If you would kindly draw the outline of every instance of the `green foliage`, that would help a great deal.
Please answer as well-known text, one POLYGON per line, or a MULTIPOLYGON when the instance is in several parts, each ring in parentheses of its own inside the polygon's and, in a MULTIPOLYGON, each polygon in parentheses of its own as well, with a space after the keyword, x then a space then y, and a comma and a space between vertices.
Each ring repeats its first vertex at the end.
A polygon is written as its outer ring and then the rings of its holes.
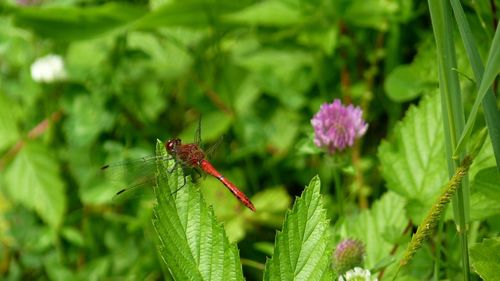
POLYGON ((398 66, 390 73, 384 83, 384 88, 388 97, 395 102, 403 102, 410 101, 418 97, 427 92, 432 91, 437 83, 437 70, 433 67, 432 63, 435 58, 435 54, 430 50, 430 41, 424 41, 417 53, 411 64, 398 66))
POLYGON ((42 145, 35 143, 29 143, 19 153, 6 173, 6 181, 9 195, 26 206, 35 210, 40 216, 44 220, 53 227, 59 228, 62 222, 66 207, 66 199, 64 195, 64 185, 60 177, 57 164, 42 145))
POLYGON ((416 223, 422 219, 420 209, 422 205, 428 208, 439 192, 441 187, 446 180, 447 172, 440 168, 446 165, 444 155, 444 142, 441 125, 438 121, 441 113, 438 94, 424 97, 418 108, 414 107, 408 110, 404 119, 396 127, 393 133, 394 143, 384 141, 379 148, 379 156, 382 166, 382 173, 387 183, 388 188, 411 200, 410 203, 419 205, 410 216, 416 219, 416 223))
POLYGON ((370 210, 365 210, 356 216, 347 217, 345 221, 340 228, 340 235, 344 238, 352 237, 361 240, 366 246, 366 251, 365 264, 367 268, 373 268, 384 262, 384 260, 393 247, 393 244, 398 241, 407 223, 405 215, 403 211, 405 202, 404 198, 392 192, 388 192, 381 198, 375 202, 370 210), (395 212, 392 210, 399 210, 401 211, 395 212))
POLYGON ((497 280, 499 275, 500 269, 500 265, 497 260, 500 260, 500 240, 497 236, 497 238, 485 239, 480 243, 471 246, 470 253, 471 251, 471 264, 476 273, 485 281, 493 280, 497 280))
POLYGON ((230 244, 222 227, 216 220, 212 209, 207 207, 201 196, 200 192, 196 190, 189 179, 184 183, 184 176, 180 167, 174 167, 173 160, 167 162, 163 160, 167 155, 163 142, 157 141, 157 153, 158 161, 156 196, 158 203, 154 210, 154 218, 153 223, 159 236, 160 250, 161 257, 168 267, 170 272, 175 279, 184 280, 243 280, 242 271, 237 248, 230 244), (175 169, 172 173, 166 172, 175 169))
MULTIPOLYGON (((498 46, 497 12, 489 1, 452 1, 446 23, 449 32, 434 35, 426 1, 334 0, 295 1, 129 0, 0 0, 0 280, 160 280, 204 277, 213 271, 212 280, 227 274, 248 280, 278 279, 279 265, 301 274, 315 271, 324 277, 330 276, 330 255, 335 243, 344 238, 359 238, 367 247, 364 266, 381 280, 391 280, 412 232, 448 179, 445 151, 456 156, 470 149, 472 139, 486 127, 490 136, 469 170, 470 208, 463 211, 471 218, 468 240, 472 243, 498 235, 499 198, 497 115, 498 111, 498 46), (202 147, 208 150, 223 137, 218 149, 206 156, 214 166, 251 198, 258 212, 249 212, 216 178, 195 176, 195 185, 188 179, 185 187, 172 195, 167 190, 183 182, 178 170, 172 176, 158 176, 160 201, 153 196, 156 168, 153 140, 180 137, 185 144, 193 141, 200 115, 202 119, 202 147), (335 99, 360 107, 370 128, 352 148, 331 157, 315 146, 310 120, 320 106, 335 99), (443 137, 447 128, 442 123, 452 117, 435 93, 441 75, 457 77, 453 107, 462 106, 467 129, 453 131, 459 143, 449 145, 443 137), (30 75, 33 62, 49 54, 59 55, 65 64, 66 80, 39 83, 30 75), (454 55, 457 62, 440 73, 435 63, 454 55), (448 45, 437 54, 434 37, 445 39, 448 45), (302 195, 283 221, 294 195, 302 195), (99 167, 110 162, 112 169, 101 171, 99 167), (318 175, 303 194, 303 185, 318 175), (115 197, 116 192, 127 187, 132 189, 115 197), (316 231, 308 241, 298 239, 316 231)), ((460 242, 449 211, 433 235, 396 280, 462 279, 460 242)))
POLYGON ((320 188, 320 182, 318 177, 314 177, 304 191, 301 197, 297 199, 291 211, 287 213, 281 232, 277 232, 274 252, 272 258, 268 259, 266 263, 266 268, 264 272, 264 280, 332 280, 331 258, 332 248, 329 243, 328 226, 325 209, 323 207, 319 192, 320 188))
POLYGON ((144 15, 145 11, 142 7, 126 5, 114 3, 109 3, 98 7, 91 7, 84 9, 73 7, 55 7, 42 9, 34 8, 27 8, 18 10, 14 16, 14 22, 19 26, 24 28, 31 29, 36 33, 41 36, 65 41, 89 39, 110 31, 121 27, 144 15))
POLYGON ((15 125, 16 115, 14 108, 11 107, 8 99, 5 95, 0 95, 0 148, 5 148, 14 143, 19 137, 19 133, 15 125))

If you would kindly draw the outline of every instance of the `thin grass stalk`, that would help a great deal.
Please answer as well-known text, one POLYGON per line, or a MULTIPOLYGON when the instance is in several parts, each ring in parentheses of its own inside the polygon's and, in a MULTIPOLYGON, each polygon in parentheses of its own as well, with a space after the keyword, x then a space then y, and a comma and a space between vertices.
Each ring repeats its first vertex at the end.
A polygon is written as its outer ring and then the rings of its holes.
MULTIPOLYGON (((449 2, 440 0, 428 0, 430 13, 437 49, 438 69, 445 137, 445 145, 447 157, 449 177, 452 178, 455 170, 459 165, 460 160, 463 159, 464 152, 461 153, 459 159, 454 158, 453 155, 464 126, 464 118, 460 87, 457 74, 454 70, 456 68, 456 60, 454 44, 451 10, 449 2)), ((468 189, 467 179, 465 179, 453 197, 453 207, 455 222, 457 226, 461 248, 464 280, 470 280, 470 275, 467 240, 468 202, 464 200, 464 188, 467 195, 468 189)), ((434 272, 436 276, 440 272, 434 272)), ((439 271, 439 267, 434 269, 439 271)))
MULTIPOLYGON (((484 66, 481 60, 475 40, 464 12, 459 0, 450 0, 461 37, 477 83, 478 92, 484 72, 484 66)), ((482 105, 489 134, 494 150, 497 163, 500 161, 500 125, 500 113, 496 105, 496 100, 492 88, 489 87, 483 99, 482 105)), ((455 155, 463 151, 472 130, 474 124, 474 120, 467 120, 466 126, 460 140, 455 152, 455 155)), ((473 110, 467 119, 475 119, 475 114, 473 110)), ((500 165, 496 166, 500 169, 500 165)))

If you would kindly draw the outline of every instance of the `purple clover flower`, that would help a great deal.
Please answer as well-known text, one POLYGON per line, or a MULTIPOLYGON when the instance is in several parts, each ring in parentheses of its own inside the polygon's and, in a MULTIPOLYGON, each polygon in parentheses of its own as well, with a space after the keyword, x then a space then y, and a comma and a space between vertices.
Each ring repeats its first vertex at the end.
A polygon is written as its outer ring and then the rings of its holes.
POLYGON ((369 125, 363 120, 361 108, 352 105, 344 106, 339 99, 335 99, 331 104, 326 103, 322 105, 318 113, 312 118, 311 123, 314 127, 315 135, 314 142, 318 147, 327 149, 330 154, 344 150, 344 149, 353 145, 356 139, 364 135, 369 125))

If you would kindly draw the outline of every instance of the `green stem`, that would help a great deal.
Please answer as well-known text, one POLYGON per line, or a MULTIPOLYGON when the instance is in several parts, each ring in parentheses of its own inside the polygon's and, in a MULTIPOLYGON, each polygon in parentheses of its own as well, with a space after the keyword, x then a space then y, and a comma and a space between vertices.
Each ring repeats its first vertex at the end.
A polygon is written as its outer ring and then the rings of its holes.
MULTIPOLYGON (((437 244, 436 242, 436 247, 435 251, 436 255, 435 261, 434 268, 433 280, 437 281, 439 280, 440 262, 441 252, 442 248, 442 244, 438 242, 437 244)), ((442 241, 444 225, 443 220, 441 219, 438 224, 437 234, 437 238, 436 241, 442 241)))
POLYGON ((338 167, 336 166, 333 171, 334 176, 335 188, 337 200, 338 208, 338 213, 341 217, 344 213, 344 202, 345 198, 342 186, 338 167))
MULTIPOLYGON (((443 121, 445 136, 445 145, 447 156, 449 177, 451 178, 460 161, 466 153, 462 152, 459 159, 453 158, 453 153, 457 147, 458 141, 464 127, 464 118, 460 87, 457 74, 453 69, 457 68, 455 53, 451 9, 449 2, 441 0, 428 0, 430 13, 437 50, 437 58, 442 106, 443 121)), ((460 236, 463 267, 464 280, 470 280, 470 274, 468 254, 467 235, 467 226, 469 205, 468 190, 468 182, 466 178, 458 188, 456 194, 453 199, 453 206, 455 222, 460 236)), ((433 274, 437 275, 438 271, 433 274)))

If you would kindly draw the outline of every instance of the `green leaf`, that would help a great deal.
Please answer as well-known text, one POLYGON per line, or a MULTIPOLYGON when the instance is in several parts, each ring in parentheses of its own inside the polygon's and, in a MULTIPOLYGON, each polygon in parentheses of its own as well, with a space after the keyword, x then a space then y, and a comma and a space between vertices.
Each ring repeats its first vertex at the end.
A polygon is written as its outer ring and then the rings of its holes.
POLYGON ((225 18, 228 22, 251 25, 255 25, 275 27, 283 27, 298 24, 303 20, 300 9, 297 5, 292 5, 291 2, 279 1, 262 1, 255 4, 244 9, 228 15, 225 18))
POLYGON ((425 92, 436 88, 438 82, 437 75, 438 77, 437 69, 432 65, 435 58, 434 46, 432 46, 430 40, 425 40, 418 48, 418 53, 410 64, 406 64, 395 67, 393 71, 389 74, 384 82, 384 89, 388 97, 395 102, 404 102, 409 101, 421 96, 425 92))
POLYGON ((186 0, 184 1, 171 1, 159 7, 141 19, 136 25, 137 28, 146 29, 156 29, 163 26, 182 26, 204 28, 213 24, 218 21, 220 16, 227 13, 240 9, 245 2, 240 3, 237 1, 216 1, 194 0, 186 0))
POLYGON ((487 281, 491 281, 498 280, 500 269, 500 263, 497 261, 500 261, 500 237, 494 237, 496 238, 482 240, 483 242, 473 245, 470 249, 471 264, 474 270, 483 280, 487 281))
POLYGON ((396 102, 407 102, 420 96, 425 90, 429 89, 432 84, 427 77, 428 73, 424 74, 422 72, 423 69, 413 65, 403 65, 395 68, 386 79, 384 83, 384 89, 390 99, 396 102))
POLYGON ((300 108, 307 101, 303 95, 310 88, 314 81, 314 56, 309 53, 299 49, 291 50, 286 50, 271 48, 265 48, 252 52, 243 52, 235 57, 235 63, 249 71, 258 86, 268 94, 273 96, 278 99, 289 108, 296 109, 300 108))
MULTIPOLYGON (((382 174, 389 189, 394 191, 408 199, 416 200, 418 204, 427 209, 439 193, 443 184, 447 182, 446 162, 444 156, 444 144, 439 95, 434 94, 430 96, 425 96, 417 107, 411 107, 404 118, 394 129, 394 137, 391 142, 383 141, 378 152, 382 167, 382 174)), ((422 209, 417 209, 415 215, 419 215, 416 222, 420 222, 422 209)))
POLYGON ((85 95, 76 96, 70 105, 69 105, 67 110, 68 114, 68 118, 64 124, 64 131, 67 138, 72 140, 70 145, 78 146, 83 146, 88 145, 96 139, 102 131, 110 128, 114 121, 113 116, 108 112, 104 110, 103 105, 104 101, 100 100, 93 96, 85 95))
POLYGON ((0 151, 12 144, 18 139, 19 135, 16 125, 17 121, 16 122, 16 117, 14 109, 16 108, 8 98, 7 96, 0 92, 0 151))
POLYGON ((6 173, 6 188, 13 199, 29 208, 34 209, 42 219, 54 228, 60 227, 66 207, 66 198, 64 192, 64 185, 59 175, 58 167, 57 163, 51 155, 47 152, 43 146, 33 143, 27 143, 18 154, 6 173))
POLYGON ((364 242, 366 246, 366 251, 367 255, 365 261, 367 268, 372 268, 379 263, 390 254, 395 242, 403 232, 408 222, 404 210, 406 201, 403 198, 393 192, 388 192, 375 202, 370 210, 365 210, 358 214, 347 218, 341 227, 340 231, 342 238, 356 238, 364 242))
MULTIPOLYGON (((158 202, 154 209, 154 216, 153 223, 159 237, 160 245, 159 245, 161 257, 167 265, 173 277, 177 280, 243 280, 241 265, 238 255, 238 250, 234 245, 230 244, 222 226, 216 220, 212 208, 208 208, 204 202, 200 192, 193 185, 189 178, 184 182, 184 177, 181 168, 177 167, 171 173, 167 172, 174 168, 174 160, 164 161, 160 160, 157 164, 157 185, 155 192, 158 202)), ((163 143, 157 141, 157 155, 159 159, 167 157, 163 143)))
POLYGON ((471 183, 471 218, 478 220, 487 218, 495 215, 500 214, 500 174, 495 167, 491 167, 482 170, 477 173, 471 183))
POLYGON ((390 19, 395 17, 398 12, 403 12, 398 2, 393 2, 389 3, 377 0, 357 0, 353 1, 349 1, 349 7, 344 11, 342 16, 347 22, 356 26, 374 28, 378 30, 386 30, 390 22, 390 19))
POLYGON ((273 257, 267 261, 264 273, 264 280, 332 280, 333 276, 331 268, 330 258, 332 249, 329 244, 329 232, 328 234, 329 223, 326 217, 326 212, 322 205, 320 193, 320 182, 319 177, 315 176, 311 181, 309 185, 303 192, 301 197, 296 200, 292 210, 288 212, 283 225, 282 231, 277 233, 273 257))
POLYGON ((25 28, 31 29, 40 36, 51 38, 58 40, 68 40, 66 41, 89 39, 123 26, 135 20, 144 14, 146 11, 143 7, 113 3, 109 3, 101 6, 85 8, 71 7, 26 8, 18 10, 14 17, 15 25, 25 28))

